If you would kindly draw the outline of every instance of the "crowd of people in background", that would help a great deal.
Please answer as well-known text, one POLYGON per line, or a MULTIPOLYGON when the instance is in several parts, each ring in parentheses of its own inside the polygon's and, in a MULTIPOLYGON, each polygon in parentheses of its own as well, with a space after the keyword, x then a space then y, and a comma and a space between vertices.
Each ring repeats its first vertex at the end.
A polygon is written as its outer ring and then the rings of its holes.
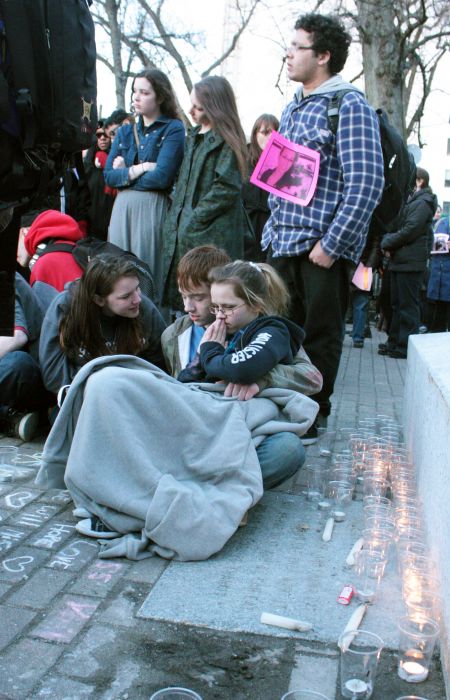
MULTIPOLYGON (((0 338, 0 429, 28 441, 32 438, 43 415, 54 422, 68 389, 84 366, 112 356, 142 358, 170 378, 168 396, 172 401, 172 383, 220 382, 225 397, 247 402, 269 387, 295 392, 305 400, 292 424, 258 442, 257 451, 264 489, 274 486, 300 469, 305 457, 304 446, 316 441, 318 427, 326 425, 342 349, 344 321, 349 305, 353 308, 353 348, 363 348, 372 291, 349 282, 358 263, 383 277, 381 317, 388 337, 377 352, 399 360, 407 357, 408 336, 426 328, 429 332, 448 331, 450 296, 449 222, 438 209, 426 170, 417 168, 417 188, 407 205, 398 231, 369 230, 369 222, 383 189, 383 161, 376 115, 361 93, 352 86, 344 95, 336 138, 329 130, 327 114, 329 95, 349 87, 339 75, 348 55, 350 37, 337 19, 314 14, 299 18, 287 56, 288 76, 300 86, 279 120, 270 112, 257 117, 247 145, 231 84, 224 77, 208 76, 195 84, 191 93, 190 123, 181 110, 169 78, 159 69, 145 69, 133 79, 130 115, 121 109, 99 122, 94 143, 84 155, 84 172, 69 171, 64 178, 61 201, 51 208, 23 216, 17 258, 21 267, 16 276, 16 326, 13 339, 0 338), (312 201, 307 207, 267 192, 249 181, 272 131, 320 153, 320 173, 312 201), (82 265, 76 253, 86 236, 105 243, 104 253, 82 265), (142 294, 139 263, 152 277, 152 299, 142 294), (118 254, 110 244, 135 255, 135 260, 118 254)), ((76 504, 85 516, 78 529, 89 536, 114 537, 145 528, 145 508, 136 515, 122 505, 121 518, 112 517, 113 501, 104 510, 72 474, 76 504)), ((279 165, 267 173, 267 184, 289 189, 295 151, 282 147, 279 165)), ((244 513, 260 492, 255 485, 250 499, 244 500, 244 513)), ((197 420, 184 406, 187 416, 189 422, 197 420)), ((126 381, 131 404, 134 390, 126 381)))

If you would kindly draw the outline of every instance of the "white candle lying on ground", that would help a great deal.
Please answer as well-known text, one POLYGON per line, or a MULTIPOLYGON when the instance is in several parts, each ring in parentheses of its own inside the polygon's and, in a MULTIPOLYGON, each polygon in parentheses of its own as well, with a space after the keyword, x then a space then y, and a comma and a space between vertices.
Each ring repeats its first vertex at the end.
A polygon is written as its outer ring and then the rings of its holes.
MULTIPOLYGON (((356 633, 367 609, 367 604, 361 604, 354 611, 342 633, 341 638, 348 632, 353 631, 356 633)), ((346 638, 340 645, 341 651, 346 651, 352 642, 354 638, 350 634, 346 638)))
POLYGON ((268 613, 264 612, 261 615, 260 622, 263 624, 270 625, 293 630, 302 631, 309 631, 313 629, 313 625, 310 623, 286 617, 268 613))
POLYGON ((332 517, 328 518, 322 535, 322 539, 325 543, 331 540, 334 524, 334 519, 335 518, 332 517))
POLYGON ((346 560, 346 564, 349 566, 353 566, 355 562, 354 558, 355 554, 361 550, 364 544, 364 540, 363 538, 359 538, 354 544, 348 555, 346 560))

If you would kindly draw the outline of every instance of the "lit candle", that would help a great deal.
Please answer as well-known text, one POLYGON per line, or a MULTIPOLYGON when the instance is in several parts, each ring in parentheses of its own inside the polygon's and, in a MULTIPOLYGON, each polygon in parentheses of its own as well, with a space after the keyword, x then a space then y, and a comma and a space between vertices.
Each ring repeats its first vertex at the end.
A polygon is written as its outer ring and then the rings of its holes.
POLYGON ((399 666, 398 674, 400 678, 408 682, 420 682, 426 679, 428 675, 428 669, 423 665, 415 661, 405 661, 401 660, 399 666))

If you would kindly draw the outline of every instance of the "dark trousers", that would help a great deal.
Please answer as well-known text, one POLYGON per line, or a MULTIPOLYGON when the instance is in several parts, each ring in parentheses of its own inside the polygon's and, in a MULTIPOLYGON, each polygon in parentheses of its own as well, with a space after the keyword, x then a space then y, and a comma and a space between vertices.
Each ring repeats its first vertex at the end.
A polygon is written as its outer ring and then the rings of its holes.
POLYGON ((15 294, 15 282, 16 260, 20 217, 16 209, 12 218, 8 225, 2 230, 0 230, 0 336, 12 336, 14 332, 15 294))
POLYGON ((428 299, 428 319, 429 317, 428 330, 431 332, 445 332, 449 330, 450 326, 450 301, 432 300, 428 299))
POLYGON ((22 410, 37 410, 48 405, 48 394, 43 385, 39 368, 37 362, 26 352, 18 350, 10 352, 0 359, 0 407, 22 410))
POLYGON ((391 292, 392 318, 389 330, 388 346, 390 350, 395 350, 406 354, 409 335, 418 333, 420 324, 420 291, 423 278, 423 272, 401 272, 391 271, 391 292))
POLYGON ((330 398, 333 392, 340 361, 345 330, 345 317, 349 299, 349 263, 342 259, 336 261, 329 270, 313 264, 309 261, 309 252, 300 256, 287 258, 272 258, 268 260, 277 270, 288 286, 291 294, 291 309, 290 318, 304 328, 306 335, 303 345, 313 364, 319 369, 323 376, 323 389, 313 397, 320 405, 320 413, 324 416, 329 416, 331 409, 330 398))

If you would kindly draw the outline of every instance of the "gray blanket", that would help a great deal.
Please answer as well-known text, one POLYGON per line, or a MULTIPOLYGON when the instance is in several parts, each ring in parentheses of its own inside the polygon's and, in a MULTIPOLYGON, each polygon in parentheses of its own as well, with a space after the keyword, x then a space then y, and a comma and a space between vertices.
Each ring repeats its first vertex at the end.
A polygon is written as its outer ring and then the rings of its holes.
POLYGON ((302 435, 313 422, 319 406, 312 399, 288 390, 268 389, 247 403, 224 398, 215 385, 183 385, 143 359, 127 356, 115 356, 96 359, 83 367, 75 377, 44 448, 43 463, 36 479, 36 484, 50 488, 68 488, 76 504, 99 516, 110 528, 125 535, 103 543, 100 557, 123 556, 134 559, 155 554, 180 560, 205 559, 220 550, 236 530, 245 512, 259 501, 263 492, 261 474, 255 448, 267 435, 286 429, 302 435))

